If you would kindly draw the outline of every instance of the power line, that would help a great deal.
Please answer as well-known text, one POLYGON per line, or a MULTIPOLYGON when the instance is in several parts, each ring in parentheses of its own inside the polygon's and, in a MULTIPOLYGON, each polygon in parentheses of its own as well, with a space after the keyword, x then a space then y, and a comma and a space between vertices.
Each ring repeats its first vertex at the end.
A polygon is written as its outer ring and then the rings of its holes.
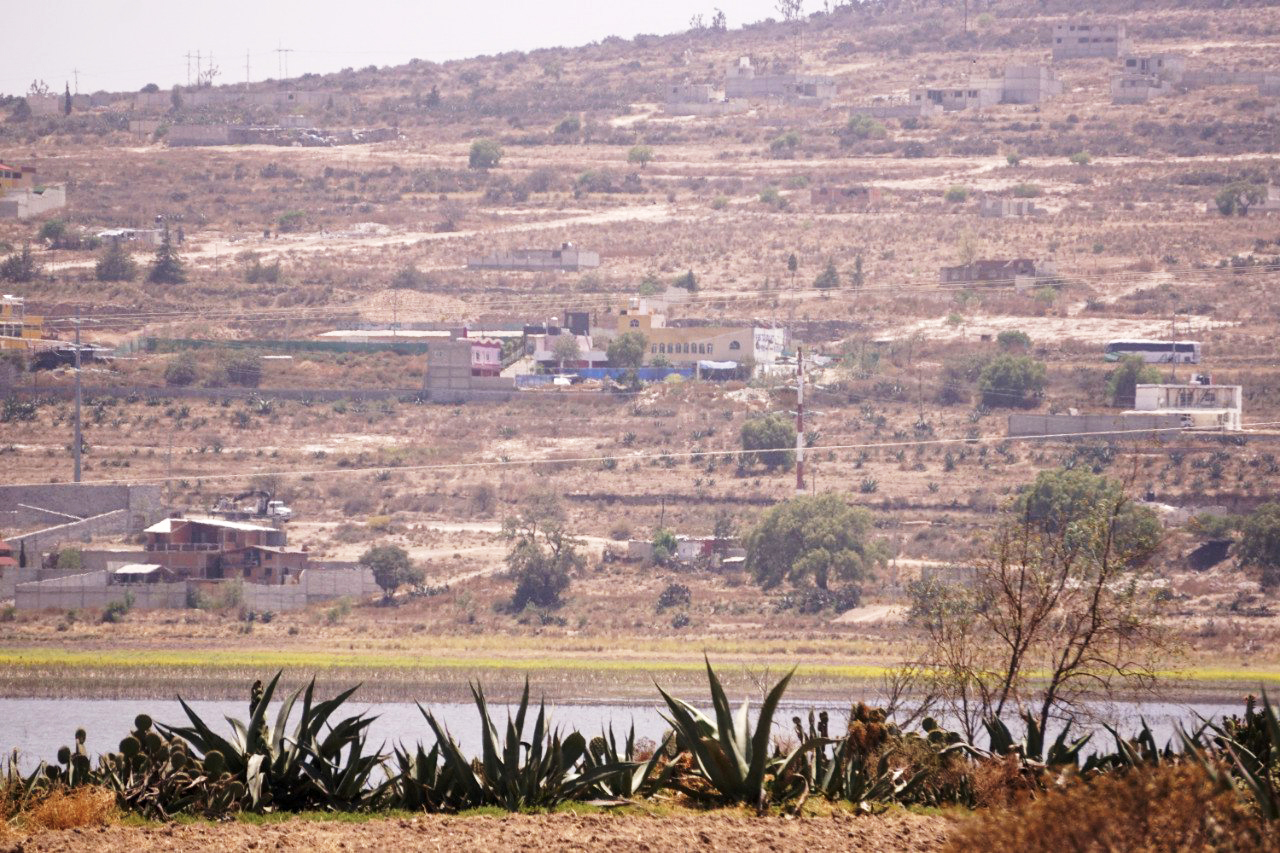
MULTIPOLYGON (((737 448, 725 449, 587 456, 582 457, 506 459, 396 466, 345 467, 205 474, 188 473, 180 475, 158 477, 106 479, 83 481, 90 485, 165 483, 177 480, 222 480, 258 476, 322 476, 336 474, 374 473, 382 471, 415 472, 461 470, 560 464, 579 464, 636 461, 651 459, 689 459, 719 456, 742 456, 761 452, 737 448)), ((965 444, 997 444, 1015 442, 1048 441, 1083 437, 1106 438, 1125 435, 1148 436, 1158 433, 1175 433, 1191 435, 1225 435, 1248 434, 1248 428, 1280 426, 1280 421, 1244 424, 1241 431, 1231 433, 1182 427, 1152 428, 1099 432, 1072 432, 1030 436, 982 436, 958 438, 923 439, 810 446, 809 450, 843 451, 965 444)), ((43 482, 9 484, 26 488, 75 485, 70 483, 43 482)))

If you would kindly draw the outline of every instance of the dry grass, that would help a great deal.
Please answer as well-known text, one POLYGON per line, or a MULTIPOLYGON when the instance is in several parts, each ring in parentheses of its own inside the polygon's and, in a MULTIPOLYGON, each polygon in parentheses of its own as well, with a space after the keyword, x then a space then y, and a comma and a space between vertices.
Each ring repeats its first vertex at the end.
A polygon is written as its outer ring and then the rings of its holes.
POLYGON ((1109 774, 1089 783, 1078 783, 1011 810, 994 810, 959 829, 949 848, 954 853, 986 853, 993 850, 1056 853, 1075 851, 1123 851, 1153 853, 1195 850, 1230 851, 1272 851, 1280 849, 1280 839, 1237 794, 1214 783, 1199 765, 1183 764, 1124 774, 1109 774))
POLYGON ((114 823, 118 817, 115 796, 112 792, 103 788, 88 786, 69 790, 57 788, 38 798, 19 807, 6 798, 0 805, 0 839, 15 835, 20 836, 40 832, 104 826, 114 823))

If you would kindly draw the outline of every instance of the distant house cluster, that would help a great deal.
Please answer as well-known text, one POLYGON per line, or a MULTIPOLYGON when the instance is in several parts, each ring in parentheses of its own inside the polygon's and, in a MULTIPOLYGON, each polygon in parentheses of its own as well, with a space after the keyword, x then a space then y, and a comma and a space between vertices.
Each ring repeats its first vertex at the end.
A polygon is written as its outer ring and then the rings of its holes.
POLYGON ((725 76, 724 85, 726 98, 754 100, 765 99, 778 99, 792 103, 811 105, 825 105, 836 95, 836 83, 832 77, 786 72, 759 72, 748 57, 744 56, 729 66, 725 76))

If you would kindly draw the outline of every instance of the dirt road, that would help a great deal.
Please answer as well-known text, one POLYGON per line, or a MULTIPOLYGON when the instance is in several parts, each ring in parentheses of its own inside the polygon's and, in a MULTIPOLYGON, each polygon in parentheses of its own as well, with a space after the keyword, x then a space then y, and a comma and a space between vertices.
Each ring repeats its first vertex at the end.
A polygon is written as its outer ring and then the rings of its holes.
POLYGON ((595 814, 518 815, 499 817, 461 817, 427 816, 356 823, 296 820, 258 826, 240 823, 175 825, 147 828, 117 826, 43 833, 18 841, 0 840, 0 853, 95 850, 134 853, 149 850, 182 851, 308 850, 313 851, 388 850, 450 851, 566 850, 652 851, 657 850, 805 851, 820 850, 934 851, 942 848, 950 824, 944 818, 903 813, 858 817, 846 814, 794 820, 776 817, 758 818, 739 813, 651 816, 595 814))

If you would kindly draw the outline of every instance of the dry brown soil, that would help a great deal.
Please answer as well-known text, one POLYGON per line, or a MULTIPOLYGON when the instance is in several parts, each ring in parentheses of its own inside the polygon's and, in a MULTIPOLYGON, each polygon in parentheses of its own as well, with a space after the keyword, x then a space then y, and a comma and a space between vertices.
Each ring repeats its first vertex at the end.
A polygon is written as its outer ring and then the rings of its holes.
POLYGON ((686 849, 748 851, 823 850, 932 851, 942 849, 950 824, 945 818, 904 813, 862 818, 840 813, 808 820, 723 814, 650 817, 597 814, 518 815, 499 817, 456 817, 430 816, 351 823, 293 820, 263 826, 238 823, 177 825, 149 828, 115 826, 42 833, 15 843, 5 851, 102 851, 309 850, 314 851, 411 849, 424 851, 575 850, 645 851, 686 849))

